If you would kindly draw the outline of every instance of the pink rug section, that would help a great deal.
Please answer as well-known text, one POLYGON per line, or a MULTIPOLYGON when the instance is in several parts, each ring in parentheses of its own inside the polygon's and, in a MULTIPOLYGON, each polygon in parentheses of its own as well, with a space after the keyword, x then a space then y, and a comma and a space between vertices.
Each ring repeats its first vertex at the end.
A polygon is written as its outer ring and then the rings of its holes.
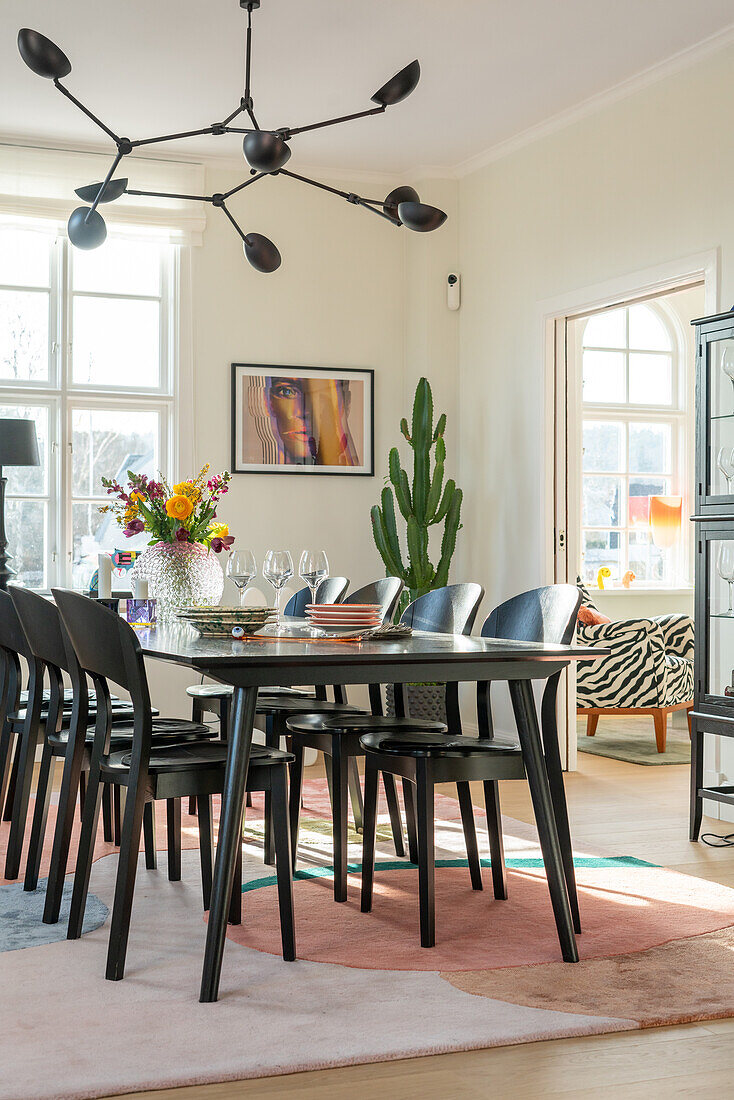
MULTIPOLYGON (((507 902, 493 900, 489 871, 484 871, 485 890, 471 890, 468 868, 436 868, 436 947, 429 949, 420 948, 417 869, 382 870, 377 866, 372 914, 360 913, 359 875, 351 876, 347 903, 334 903, 332 877, 295 881, 296 929, 299 959, 377 970, 458 971, 531 965, 559 961, 559 947, 546 881, 541 871, 509 871, 507 902)), ((583 932, 577 939, 582 960, 640 951, 677 939, 718 930, 734 923, 734 894, 728 888, 660 868, 636 867, 581 868, 577 871, 583 932)), ((274 954, 281 953, 276 888, 268 886, 243 894, 243 925, 228 927, 228 938, 241 945, 274 954)))

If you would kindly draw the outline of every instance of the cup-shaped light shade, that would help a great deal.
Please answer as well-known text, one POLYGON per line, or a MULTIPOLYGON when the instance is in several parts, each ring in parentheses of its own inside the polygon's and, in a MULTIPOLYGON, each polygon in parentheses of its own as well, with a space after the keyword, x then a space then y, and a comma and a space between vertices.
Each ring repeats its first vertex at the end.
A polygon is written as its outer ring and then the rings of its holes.
POLYGON ((39 76, 50 79, 60 79, 68 75, 71 71, 71 65, 68 59, 61 49, 50 40, 38 32, 28 28, 22 28, 18 34, 18 49, 23 60, 30 69, 39 76))
POLYGON ((257 270, 263 273, 271 273, 278 269, 282 262, 280 252, 273 242, 265 236, 258 233, 248 233, 243 245, 245 255, 249 263, 257 270))
POLYGON ((70 241, 75 247, 86 250, 90 250, 98 247, 104 243, 107 233, 106 226, 104 220, 98 211, 91 212, 89 207, 77 207, 72 213, 68 222, 68 232, 70 241))
POLYGON ((291 156, 291 150, 287 143, 277 134, 269 131, 254 131, 246 135, 243 141, 243 151, 246 159, 250 166, 260 172, 269 173, 277 171, 285 165, 291 156))
MULTIPOLYGON (((124 193, 128 183, 128 178, 120 178, 118 179, 111 179, 107 184, 102 195, 99 199, 99 203, 108 203, 117 200, 124 193)), ((96 198, 100 188, 102 185, 102 181, 75 189, 75 194, 83 201, 87 203, 92 204, 96 198)))
POLYGON ((408 97, 414 90, 420 80, 421 70, 419 61, 415 60, 402 69, 389 80, 371 97, 372 101, 383 106, 388 106, 396 104, 408 97))
POLYGON ((0 467, 7 466, 36 466, 40 464, 35 421, 31 420, 15 418, 0 419, 0 467))
POLYGON ((389 193, 385 200, 382 211, 400 225, 400 220, 398 216, 398 207, 402 202, 419 203, 419 196, 415 189, 409 186, 402 186, 396 188, 389 193))
POLYGON ((447 219, 446 213, 435 207, 418 202, 409 201, 400 203, 398 207, 398 216, 401 222, 408 228, 416 232, 431 232, 442 226, 447 219))
POLYGON ((680 536, 682 517, 682 496, 650 496, 649 501, 649 520, 654 544, 660 548, 669 548, 675 545, 680 536))

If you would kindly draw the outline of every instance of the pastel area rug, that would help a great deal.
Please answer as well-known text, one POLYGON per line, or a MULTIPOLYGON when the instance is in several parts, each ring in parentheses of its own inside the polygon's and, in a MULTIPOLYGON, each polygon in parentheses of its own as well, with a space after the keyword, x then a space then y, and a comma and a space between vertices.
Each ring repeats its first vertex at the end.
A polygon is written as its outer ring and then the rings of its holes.
POLYGON ((687 729, 674 726, 669 718, 665 753, 658 753, 655 740, 652 717, 640 717, 600 718, 594 737, 586 737, 586 718, 579 719, 577 727, 578 736, 577 741, 579 752, 646 766, 690 765, 690 740, 687 729))
MULTIPOLYGON (((488 871, 482 893, 470 890, 457 802, 444 796, 437 799, 437 947, 427 951, 418 946, 417 871, 392 851, 384 806, 380 818, 374 909, 368 916, 359 912, 360 837, 351 833, 350 858, 353 867, 348 902, 337 906, 332 899, 328 799, 323 781, 306 782, 301 849, 295 891, 298 961, 285 964, 280 957, 277 897, 271 870, 261 860, 262 814, 258 799, 246 822, 243 925, 230 927, 218 1004, 198 1004, 198 991, 205 932, 201 903, 195 820, 184 815, 183 881, 169 884, 162 857, 158 871, 139 869, 125 979, 111 984, 103 978, 117 856, 102 843, 92 873, 87 933, 71 943, 40 922, 41 893, 25 893, 16 885, 0 885, 0 988, 0 1097, 6 1100, 63 1100, 276 1074, 570 1036, 596 1034, 734 1015, 734 891, 617 853, 581 850, 576 855, 584 933, 578 938, 582 961, 575 966, 561 962, 536 835, 530 825, 504 820, 509 874, 509 901, 493 901, 488 871)), ((485 849, 484 819, 477 810, 477 822, 485 849)), ((0 853, 7 838, 7 825, 0 826, 0 853)), ((163 821, 158 822, 159 848, 165 844, 163 821)))

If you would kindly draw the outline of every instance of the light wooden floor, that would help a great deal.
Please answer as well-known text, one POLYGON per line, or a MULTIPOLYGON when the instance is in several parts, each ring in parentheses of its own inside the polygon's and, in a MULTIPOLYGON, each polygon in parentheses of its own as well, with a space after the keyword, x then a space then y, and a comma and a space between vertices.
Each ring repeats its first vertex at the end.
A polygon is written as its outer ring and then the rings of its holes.
MULTIPOLYGON (((554 1041, 245 1081, 136 1094, 149 1100, 239 1100, 260 1097, 270 1100, 334 1100, 344 1097, 354 1100, 370 1097, 433 1100, 490 1097, 500 1100, 538 1100, 555 1096, 588 1100, 653 1100, 695 1096, 699 1100, 722 1100, 732 1094, 734 1075, 734 1019, 710 1023, 554 1041)), ((734 886, 734 850, 717 850, 687 841, 687 796, 688 770, 685 766, 649 768, 581 754, 578 771, 566 777, 574 840, 580 845, 597 843, 612 847, 619 854, 635 856, 734 886)), ((521 820, 533 820, 525 784, 518 782, 502 784, 503 812, 521 820)), ((704 826, 719 832, 734 831, 734 825, 705 820, 704 826)))

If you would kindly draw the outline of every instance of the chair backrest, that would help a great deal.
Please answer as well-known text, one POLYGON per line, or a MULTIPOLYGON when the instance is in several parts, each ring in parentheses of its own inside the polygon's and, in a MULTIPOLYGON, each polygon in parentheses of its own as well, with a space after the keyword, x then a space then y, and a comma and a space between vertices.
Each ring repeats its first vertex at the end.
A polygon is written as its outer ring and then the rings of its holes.
POLYGON ((342 601, 346 604, 380 604, 383 621, 390 622, 394 614, 404 586, 402 581, 395 577, 386 577, 364 586, 348 596, 342 601))
MULTIPOLYGON (((342 577, 327 577, 319 586, 316 593, 316 604, 333 603, 341 603, 349 586, 349 579, 342 577)), ((300 618, 304 618, 307 605, 311 603, 311 593, 309 588, 305 587, 294 594, 288 602, 284 611, 285 616, 300 618)))
POLYGON ((65 671, 70 672, 67 649, 64 640, 59 610, 53 601, 43 598, 33 591, 12 585, 8 590, 22 627, 29 647, 34 656, 48 665, 52 665, 65 671))
POLYGON ((442 633, 467 635, 471 633, 478 609, 484 596, 484 589, 476 583, 467 582, 448 586, 431 591, 413 601, 402 615, 401 622, 418 630, 442 633))
POLYGON ((82 670, 96 679, 109 680, 127 690, 133 699, 147 694, 147 684, 140 646, 134 631, 117 613, 89 598, 69 590, 51 589, 62 621, 82 670))
POLYGON ((0 591, 0 646, 11 654, 20 655, 27 659, 33 656, 13 602, 10 595, 4 591, 0 591))
POLYGON ((575 585, 557 584, 530 590, 514 597, 495 608, 490 614, 483 625, 481 632, 482 637, 542 643, 569 644, 573 637, 582 596, 575 585))

